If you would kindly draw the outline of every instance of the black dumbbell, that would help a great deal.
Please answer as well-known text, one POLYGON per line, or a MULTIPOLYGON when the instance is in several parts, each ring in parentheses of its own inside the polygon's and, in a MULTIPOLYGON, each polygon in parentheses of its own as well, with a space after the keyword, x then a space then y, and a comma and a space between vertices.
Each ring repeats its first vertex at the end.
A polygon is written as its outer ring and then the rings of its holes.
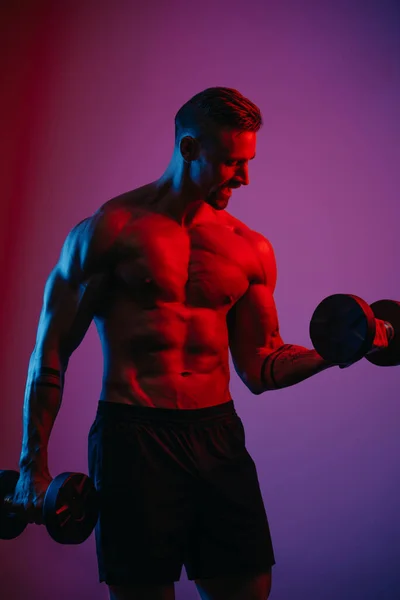
POLYGON ((325 359, 333 363, 342 364, 350 364, 364 357, 370 362, 379 366, 395 366, 400 364, 400 303, 392 300, 381 300, 369 305, 358 296, 345 294, 334 294, 326 298, 318 305, 313 314, 310 324, 310 337, 315 349, 325 359), (387 328, 390 340, 387 348, 374 350, 374 340, 376 332, 376 319, 382 320, 387 328))
MULTIPOLYGON (((86 540, 93 530, 98 518, 98 499, 97 492, 91 479, 84 474, 67 472, 59 475, 52 480, 46 492, 42 508, 43 521, 50 536, 57 542, 64 544, 79 544, 86 540)), ((13 503, 13 497, 19 477, 18 471, 5 470, 0 472, 0 539, 14 539, 22 533, 28 524, 23 508, 15 507, 13 503)))

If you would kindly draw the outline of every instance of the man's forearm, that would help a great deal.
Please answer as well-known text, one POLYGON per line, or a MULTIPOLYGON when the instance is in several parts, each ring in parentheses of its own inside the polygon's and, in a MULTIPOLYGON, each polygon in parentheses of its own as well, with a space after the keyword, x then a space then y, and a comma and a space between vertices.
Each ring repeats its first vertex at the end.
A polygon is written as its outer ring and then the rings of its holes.
POLYGON ((61 362, 56 359, 49 361, 51 367, 43 366, 36 360, 34 352, 30 361, 26 387, 23 412, 23 434, 22 447, 19 466, 22 471, 30 471, 42 473, 48 473, 47 450, 49 437, 61 404, 64 374, 64 370, 61 366, 61 362))
POLYGON ((308 349, 304 347, 295 345, 285 344, 275 351, 269 354, 263 361, 261 369, 261 386, 254 393, 262 393, 263 391, 280 389, 294 385, 310 377, 335 365, 326 361, 313 349, 308 349))

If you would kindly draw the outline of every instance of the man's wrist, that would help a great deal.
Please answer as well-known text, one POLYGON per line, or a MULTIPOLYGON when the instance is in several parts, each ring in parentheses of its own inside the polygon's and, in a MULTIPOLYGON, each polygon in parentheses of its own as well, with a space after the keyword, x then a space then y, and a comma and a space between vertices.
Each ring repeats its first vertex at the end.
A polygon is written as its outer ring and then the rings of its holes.
POLYGON ((310 349, 300 346, 289 344, 284 344, 266 356, 262 364, 261 371, 261 381, 265 391, 281 389, 298 383, 311 376, 337 365, 320 356, 315 349, 310 349))
POLYGON ((21 473, 27 473, 31 474, 48 472, 47 453, 42 451, 40 455, 34 454, 22 454, 19 463, 19 468, 21 473))

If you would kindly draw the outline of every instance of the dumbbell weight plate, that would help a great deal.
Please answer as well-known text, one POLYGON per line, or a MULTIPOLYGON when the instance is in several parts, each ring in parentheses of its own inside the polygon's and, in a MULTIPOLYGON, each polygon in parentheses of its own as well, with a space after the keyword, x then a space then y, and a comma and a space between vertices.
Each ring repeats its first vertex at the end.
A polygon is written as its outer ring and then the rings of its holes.
POLYGON ((371 304, 371 308, 374 314, 375 318, 387 321, 393 326, 395 332, 394 337, 390 342, 389 346, 387 349, 375 351, 366 357, 368 361, 378 366, 393 366, 400 365, 400 303, 392 300, 381 300, 371 304))
POLYGON ((98 518, 98 505, 97 492, 91 479, 84 474, 67 472, 59 475, 53 479, 45 495, 43 509, 44 522, 50 536, 56 541, 62 544, 80 544, 88 538, 93 530, 98 518))
POLYGON ((10 512, 8 505, 4 503, 4 499, 8 496, 13 496, 19 478, 19 474, 17 471, 7 470, 2 470, 0 473, 0 539, 9 540, 18 537, 25 529, 27 525, 27 521, 23 519, 17 514, 10 512))
POLYGON ((334 294, 326 298, 318 305, 313 314, 310 324, 310 337, 315 349, 324 359, 337 364, 345 364, 354 362, 362 358, 371 347, 375 336, 376 328, 374 315, 368 304, 358 296, 345 294, 334 294))

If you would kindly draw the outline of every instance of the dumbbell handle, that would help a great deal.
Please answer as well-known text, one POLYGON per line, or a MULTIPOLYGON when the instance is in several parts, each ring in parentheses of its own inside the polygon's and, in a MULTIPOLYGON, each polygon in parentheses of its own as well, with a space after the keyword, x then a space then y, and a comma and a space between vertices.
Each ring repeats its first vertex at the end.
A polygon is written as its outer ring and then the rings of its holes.
POLYGON ((3 498, 3 507, 7 513, 23 514, 26 512, 23 506, 17 505, 14 504, 14 500, 12 495, 8 495, 3 498))
MULTIPOLYGON (((3 498, 3 509, 9 514, 15 514, 19 516, 19 518, 23 517, 26 513, 26 509, 23 506, 14 504, 14 499, 12 495, 8 495, 3 498)), ((80 519, 75 513, 74 517, 76 521, 82 520, 83 516, 84 516, 84 512, 82 510, 82 516, 80 519)))

